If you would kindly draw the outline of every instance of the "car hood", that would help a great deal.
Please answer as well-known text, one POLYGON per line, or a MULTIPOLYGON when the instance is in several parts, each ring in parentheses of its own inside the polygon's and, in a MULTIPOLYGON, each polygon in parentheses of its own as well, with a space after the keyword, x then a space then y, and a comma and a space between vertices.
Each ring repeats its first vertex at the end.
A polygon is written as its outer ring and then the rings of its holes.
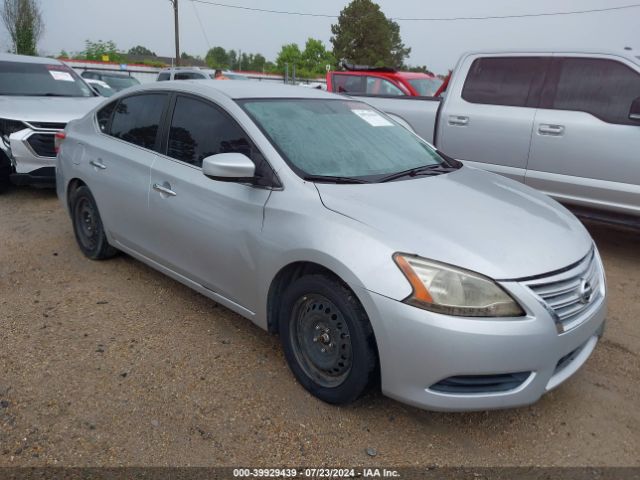
POLYGON ((518 279, 558 270, 578 261, 588 253, 593 243, 585 228, 570 212, 549 197, 509 179, 468 167, 464 167, 457 171, 447 174, 386 183, 355 185, 315 184, 326 208, 349 217, 378 231, 382 239, 397 251, 418 255, 478 272, 497 280, 518 279))
POLYGON ((102 102, 105 99, 101 97, 50 97, 0 96, 0 118, 25 121, 60 123, 67 123, 72 120, 82 117, 91 110, 102 102))

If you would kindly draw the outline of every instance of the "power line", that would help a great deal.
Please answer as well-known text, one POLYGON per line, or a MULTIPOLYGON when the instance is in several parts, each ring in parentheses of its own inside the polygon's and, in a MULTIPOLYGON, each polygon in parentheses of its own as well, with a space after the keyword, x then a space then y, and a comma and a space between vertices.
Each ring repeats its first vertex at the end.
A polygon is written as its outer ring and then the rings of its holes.
MULTIPOLYGON (((391 18, 395 21, 430 21, 434 22, 441 21, 485 20, 542 17, 584 14, 613 11, 640 7, 640 3, 626 5, 593 9, 558 12, 538 13, 513 15, 495 16, 479 16, 457 17, 443 17, 421 18, 404 17, 391 18)), ((339 17, 336 15, 331 15, 314 13, 290 11, 284 11, 258 8, 220 3, 207 0, 190 0, 191 2, 226 8, 263 13, 312 17, 329 18, 334 19, 339 17)))
POLYGON ((198 11, 196 7, 196 2, 191 2, 192 6, 197 19, 201 30, 209 49, 211 49, 211 44, 206 33, 203 23, 201 19, 198 11))

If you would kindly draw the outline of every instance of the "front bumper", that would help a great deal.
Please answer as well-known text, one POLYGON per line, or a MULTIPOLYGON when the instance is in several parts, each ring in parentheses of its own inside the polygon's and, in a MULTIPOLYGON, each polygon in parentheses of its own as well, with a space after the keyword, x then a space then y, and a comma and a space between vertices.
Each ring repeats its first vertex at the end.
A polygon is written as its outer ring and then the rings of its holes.
POLYGON ((477 319, 446 316, 419 309, 395 300, 364 290, 359 295, 370 318, 376 337, 380 359, 382 391, 387 396, 421 408, 442 411, 464 411, 498 409, 522 406, 534 403, 545 393, 558 386, 572 375, 586 362, 603 331, 607 307, 605 297, 594 305, 579 326, 559 335, 554 320, 542 304, 520 286, 514 284, 512 292, 525 308, 528 316, 516 319, 477 319), (452 378, 482 378, 517 373, 524 374, 521 384, 505 391, 478 391, 462 393, 442 391, 436 388, 444 380, 452 378))
POLYGON ((28 173, 14 173, 10 175, 11 182, 16 185, 24 186, 24 185, 40 187, 55 187, 56 183, 56 174, 55 167, 42 167, 28 173))
POLYGON ((16 176, 11 179, 18 184, 40 184, 44 183, 49 186, 55 182, 43 180, 47 177, 51 176, 50 172, 55 169, 56 161, 56 156, 54 150, 54 138, 57 131, 52 129, 46 130, 41 130, 26 128, 25 129, 14 133, 10 136, 10 150, 8 153, 11 159, 16 176))

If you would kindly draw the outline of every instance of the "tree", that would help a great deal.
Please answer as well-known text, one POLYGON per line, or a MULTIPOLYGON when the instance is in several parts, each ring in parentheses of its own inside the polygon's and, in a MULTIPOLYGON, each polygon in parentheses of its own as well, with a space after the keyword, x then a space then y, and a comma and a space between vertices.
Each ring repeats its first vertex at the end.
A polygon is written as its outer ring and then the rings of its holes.
POLYGON ((291 74, 294 65, 298 71, 302 66, 302 53, 299 47, 295 42, 291 44, 287 44, 282 46, 280 51, 276 59, 276 63, 279 70, 284 72, 287 65, 289 66, 289 71, 291 74))
POLYGON ((207 65, 213 68, 217 68, 224 69, 229 68, 229 56, 227 52, 223 47, 218 46, 209 50, 206 55, 205 58, 207 65))
POLYGON ((128 51, 128 55, 133 55, 150 57, 154 57, 158 56, 154 52, 143 46, 139 45, 134 47, 133 47, 128 51))
POLYGON ((344 59, 354 63, 379 66, 402 67, 410 52, 410 48, 405 47, 401 39, 399 25, 385 16, 378 5, 371 0, 354 0, 341 11, 337 24, 331 26, 333 51, 334 57, 338 60, 344 59))
POLYGON ((322 41, 313 38, 309 38, 306 43, 304 52, 302 52, 302 62, 304 70, 312 74, 323 74, 326 70, 326 65, 334 65, 336 62, 332 53, 326 50, 325 46, 322 41))
POLYGON ((13 43, 13 49, 15 53, 26 55, 37 55, 37 44, 44 31, 44 25, 38 0, 5 0, 0 15, 13 43))
POLYGON ((88 60, 101 61, 108 56, 108 61, 115 62, 120 62, 124 60, 123 55, 118 50, 116 44, 112 41, 105 41, 99 40, 97 41, 85 40, 85 50, 79 54, 77 58, 85 59, 88 60))

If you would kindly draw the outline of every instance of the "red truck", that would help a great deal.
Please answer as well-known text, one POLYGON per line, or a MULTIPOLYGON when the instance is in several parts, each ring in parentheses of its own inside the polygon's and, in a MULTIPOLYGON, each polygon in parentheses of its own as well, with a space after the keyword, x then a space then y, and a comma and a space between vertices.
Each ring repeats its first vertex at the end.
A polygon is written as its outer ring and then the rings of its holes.
POLYGON ((341 64, 346 71, 334 71, 327 73, 327 90, 332 92, 355 95, 394 96, 407 96, 430 97, 438 96, 441 92, 443 83, 441 79, 430 74, 413 72, 402 72, 386 67, 371 67, 345 64, 341 64))

